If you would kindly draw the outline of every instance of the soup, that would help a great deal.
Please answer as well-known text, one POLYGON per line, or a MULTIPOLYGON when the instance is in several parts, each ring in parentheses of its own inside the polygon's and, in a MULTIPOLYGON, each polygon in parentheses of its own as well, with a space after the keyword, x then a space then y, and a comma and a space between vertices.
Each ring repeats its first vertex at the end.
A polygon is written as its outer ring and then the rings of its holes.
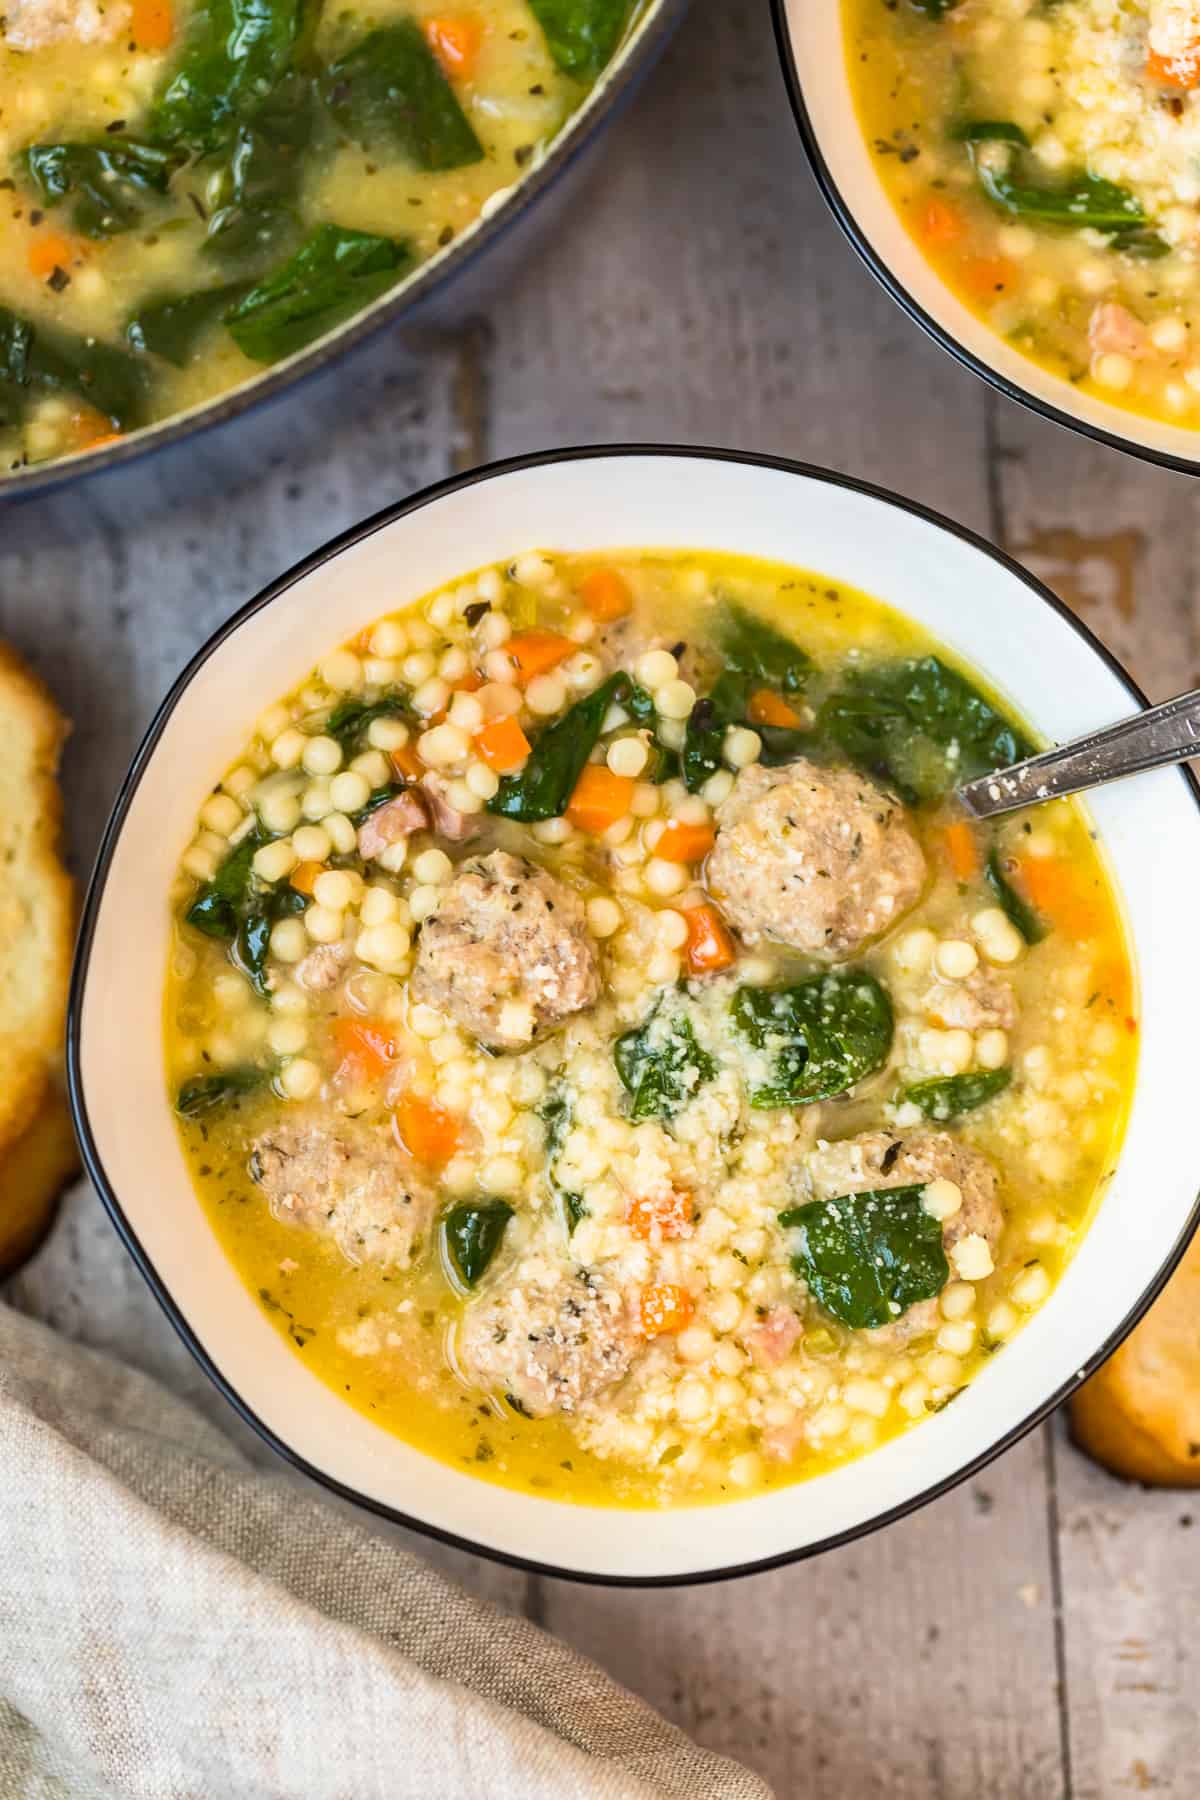
POLYGON ((966 0, 844 0, 848 64, 862 124, 890 199, 918 244, 956 294, 1012 346, 1095 397, 1180 425, 1200 426, 1200 109, 1200 12, 1175 0, 966 0))
POLYGON ((1053 1291, 1114 1166, 1133 1077, 1138 1036, 1130 964, 1113 893, 1084 813, 1062 801, 985 832, 955 814, 952 784, 1025 753, 1023 732, 971 672, 881 602, 797 570, 716 554, 633 552, 617 557, 526 553, 370 625, 258 718, 240 757, 205 798, 172 897, 176 926, 165 1000, 167 1071, 186 1159, 213 1228, 249 1289, 316 1376, 388 1430, 475 1475, 571 1500, 647 1507, 713 1501, 820 1474, 950 1404, 1053 1291))
POLYGON ((367 15, 280 0, 9 0, 0 25, 0 465, 7 470, 88 448, 209 400, 340 325, 465 231, 534 164, 585 97, 641 9, 633 0, 476 0, 449 10, 438 0, 384 0, 367 15))

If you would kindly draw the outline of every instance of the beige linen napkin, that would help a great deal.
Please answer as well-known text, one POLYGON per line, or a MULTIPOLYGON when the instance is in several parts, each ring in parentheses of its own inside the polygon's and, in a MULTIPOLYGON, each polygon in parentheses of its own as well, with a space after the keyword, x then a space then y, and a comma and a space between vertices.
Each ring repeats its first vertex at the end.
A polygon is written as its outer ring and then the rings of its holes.
POLYGON ((474 1599, 306 1484, 253 1468, 215 1427, 152 1380, 0 1304, 0 1797, 21 1800, 418 1800, 659 1800, 770 1800, 767 1786, 744 1769, 699 1747, 582 1657, 535 1627, 474 1599))

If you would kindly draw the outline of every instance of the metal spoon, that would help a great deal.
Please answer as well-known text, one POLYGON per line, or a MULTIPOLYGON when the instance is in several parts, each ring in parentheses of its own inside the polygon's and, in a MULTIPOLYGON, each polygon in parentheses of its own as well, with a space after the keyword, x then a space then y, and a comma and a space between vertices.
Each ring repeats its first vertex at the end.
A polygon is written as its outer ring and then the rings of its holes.
POLYGON ((1088 789, 1141 772, 1200 756, 1200 690, 1193 690, 1125 720, 958 787, 956 797, 970 816, 981 820, 1088 789))

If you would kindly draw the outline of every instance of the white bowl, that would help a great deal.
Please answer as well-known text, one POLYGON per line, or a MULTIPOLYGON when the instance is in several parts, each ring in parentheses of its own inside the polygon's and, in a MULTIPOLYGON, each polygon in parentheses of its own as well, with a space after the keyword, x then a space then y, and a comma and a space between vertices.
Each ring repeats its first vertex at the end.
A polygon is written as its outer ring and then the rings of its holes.
POLYGON ((1055 422, 1114 447, 1186 473, 1200 472, 1200 432, 1153 420, 1077 390, 1072 383, 1037 366, 979 320, 947 286, 904 227, 878 175, 877 164, 859 122, 850 83, 844 41, 842 0, 771 0, 786 81, 800 132, 819 184, 837 220, 862 260, 901 307, 954 357, 1005 394, 1055 422))
POLYGON ((400 602, 528 548, 694 547, 755 554, 810 568, 894 603, 979 668, 1041 734, 1065 738, 1129 713, 1142 697, 1085 629, 1025 572, 977 537, 913 504, 824 471, 730 453, 635 447, 547 453, 484 469, 437 486, 379 515, 311 557, 238 612, 194 658, 163 703, 120 793, 86 903, 71 1002, 68 1061, 75 1114, 89 1168, 119 1230, 174 1325, 226 1396, 281 1454, 347 1498, 459 1544, 552 1573, 623 1582, 696 1580, 762 1568, 841 1542, 906 1512, 977 1468, 1041 1418, 1114 1348, 1163 1283, 1195 1224, 1200 1162, 1192 1129, 1194 1025, 1200 966, 1193 897, 1200 888, 1198 792, 1180 770, 1148 775, 1096 795, 1094 816, 1127 906, 1138 957, 1145 1020, 1139 1084, 1120 1167, 1090 1232, 1051 1299, 953 1406, 858 1462, 806 1483, 722 1506, 638 1514, 576 1506, 484 1483, 412 1449, 342 1402, 277 1335, 217 1244, 191 1185, 165 1088, 161 998, 171 927, 165 897, 203 795, 236 755, 251 721, 333 646, 400 602))

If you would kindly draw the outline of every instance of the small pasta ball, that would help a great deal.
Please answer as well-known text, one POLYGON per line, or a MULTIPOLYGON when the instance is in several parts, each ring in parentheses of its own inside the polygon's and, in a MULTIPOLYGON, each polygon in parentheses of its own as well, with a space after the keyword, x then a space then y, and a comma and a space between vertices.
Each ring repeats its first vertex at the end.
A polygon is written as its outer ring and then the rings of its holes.
POLYGON ((738 770, 751 765, 757 760, 761 751, 761 739, 757 733, 746 727, 734 726, 726 732, 723 747, 724 760, 733 769, 738 770))
POLYGON ((267 1043, 273 1053, 280 1056, 294 1056, 304 1049, 308 1035, 307 1026, 301 1017, 290 1016, 274 1019, 267 1029, 267 1043))
POLYGON ((342 936, 343 922, 341 912, 318 904, 312 904, 304 912, 302 923, 307 934, 315 943, 330 944, 339 940, 342 936))
POLYGON ((398 620, 384 620, 375 626, 370 640, 372 649, 376 656, 391 659, 399 657, 408 646, 408 636, 405 626, 398 620))
POLYGON ((938 945, 934 959, 937 972, 942 976, 952 980, 964 980, 974 972, 978 965, 978 954, 973 945, 964 939, 945 939, 938 945))
POLYGON ((387 785, 392 777, 392 768, 387 758, 379 750, 370 750, 355 757, 350 766, 351 770, 364 776, 372 790, 387 785))
POLYGON ((301 759, 303 766, 308 773, 321 776, 331 775, 340 768, 343 759, 341 747, 333 737, 322 734, 308 738, 305 742, 301 759))
POLYGON ((655 690, 655 703, 657 711, 664 719, 682 721, 690 716, 696 700, 695 690, 686 682, 676 679, 665 683, 655 690))
POLYGON ((371 789, 366 777, 356 771, 344 771, 334 777, 330 784, 330 793, 335 809, 344 814, 353 813, 365 806, 370 796, 371 789))
POLYGON ((372 721, 368 728, 367 735, 368 742, 374 747, 386 753, 400 750, 409 740, 409 729, 403 721, 395 718, 381 717, 372 721))
POLYGON ((270 747, 270 754, 275 765, 281 769, 290 769, 299 764, 309 739, 301 732, 293 728, 288 728, 273 741, 270 747))
POLYGON ((296 1057, 285 1066, 278 1079, 279 1087, 288 1099, 301 1100, 311 1098, 319 1090, 321 1078, 318 1066, 306 1058, 296 1057))
POLYGON ((200 821, 207 829, 227 838, 241 822, 244 815, 239 803, 228 794, 219 793, 211 795, 200 811, 200 821))
POLYGON ((316 877, 313 892, 318 906, 339 912, 349 907, 357 896, 357 891, 361 884, 361 878, 357 881, 351 872, 343 870, 329 870, 316 877))
POLYGON ((366 927, 375 927, 398 917, 398 897, 388 888, 378 885, 367 886, 359 909, 361 922, 366 927))
POLYGON ((338 692, 350 693, 359 691, 363 682, 362 664, 358 656, 350 650, 341 649, 329 656, 320 666, 320 675, 326 686, 338 692))
POLYGON ((412 865, 413 874, 417 881, 424 885, 442 885, 449 881, 453 872, 453 866, 449 857, 441 849, 434 847, 421 852, 415 859, 412 865))
POLYGON ((635 677, 641 685, 653 691, 678 678, 678 664, 676 658, 668 651, 657 649, 645 653, 635 662, 634 671, 635 677))
POLYGON ((553 716, 566 706, 568 695, 566 682, 556 672, 536 676, 528 682, 525 692, 525 699, 530 711, 540 716, 553 716))
POLYGON ((293 843, 284 838, 264 846, 255 853, 252 862, 254 873, 265 882, 274 883, 283 880, 296 865, 298 858, 293 843))
POLYGON ((301 962, 308 949, 308 935, 303 921, 298 918, 286 918, 273 927, 269 941, 271 955, 279 961, 290 964, 301 962))
POLYGON ((288 792, 273 791, 264 794, 259 803, 259 812, 263 825, 273 833, 281 835, 289 833, 299 824, 301 816, 300 802, 297 796, 288 792))
POLYGON ((609 746, 606 756, 606 763, 611 772, 617 775, 636 778, 643 773, 649 758, 649 749, 645 741, 639 736, 635 735, 618 739, 609 746))
POLYGON ((619 905, 613 900, 605 896, 598 896, 588 901, 586 910, 588 926, 594 936, 600 939, 608 938, 618 930, 623 922, 623 914, 619 905))

